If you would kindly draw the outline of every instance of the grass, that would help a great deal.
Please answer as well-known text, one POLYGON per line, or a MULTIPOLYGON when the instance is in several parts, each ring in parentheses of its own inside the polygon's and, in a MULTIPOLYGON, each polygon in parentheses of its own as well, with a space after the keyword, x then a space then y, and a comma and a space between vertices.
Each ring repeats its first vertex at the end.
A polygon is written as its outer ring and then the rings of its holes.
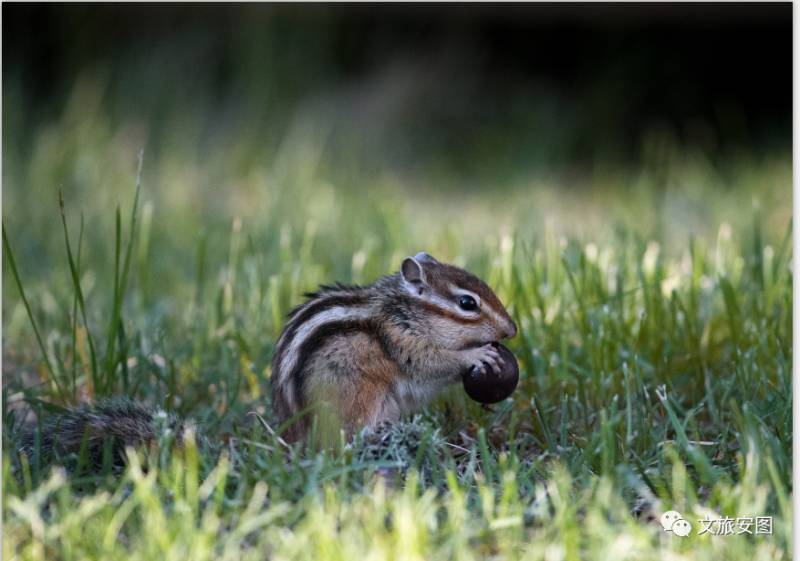
POLYGON ((690 149, 655 147, 640 168, 592 171, 580 189, 565 177, 505 177, 498 185, 440 185, 431 190, 419 179, 378 173, 362 175, 325 157, 325 140, 298 133, 265 157, 236 145, 222 151, 228 136, 211 137, 209 151, 192 155, 194 128, 136 166, 130 139, 140 135, 99 116, 77 121, 74 101, 61 119, 14 151, 4 167, 3 420, 3 557, 25 559, 565 559, 788 559, 791 555, 791 456, 792 288, 789 157, 742 158, 719 167, 690 149), (287 447, 272 432, 268 384, 270 355, 286 314, 304 292, 323 282, 367 282, 398 267, 401 257, 422 250, 471 269, 494 287, 521 329, 509 346, 521 362, 521 383, 511 399, 488 409, 470 401, 456 386, 419 415, 331 449, 287 447), (28 465, 15 464, 13 445, 24 422, 35 422, 71 404, 121 394, 192 418, 215 445, 172 452, 166 430, 156 449, 131 455, 124 474, 65 473, 35 459, 28 465), (699 536, 697 520, 706 517, 773 516, 773 535, 699 536), (665 533, 650 517, 675 509, 695 526, 687 540, 665 533))

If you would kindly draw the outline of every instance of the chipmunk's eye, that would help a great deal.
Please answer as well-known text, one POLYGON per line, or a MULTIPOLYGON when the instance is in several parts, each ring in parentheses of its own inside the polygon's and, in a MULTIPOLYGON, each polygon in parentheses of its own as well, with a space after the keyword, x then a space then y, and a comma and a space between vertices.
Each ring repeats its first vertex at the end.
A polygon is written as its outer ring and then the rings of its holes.
POLYGON ((477 310, 478 306, 474 298, 468 295, 461 295, 459 299, 459 307, 463 310, 468 311, 472 311, 477 310))

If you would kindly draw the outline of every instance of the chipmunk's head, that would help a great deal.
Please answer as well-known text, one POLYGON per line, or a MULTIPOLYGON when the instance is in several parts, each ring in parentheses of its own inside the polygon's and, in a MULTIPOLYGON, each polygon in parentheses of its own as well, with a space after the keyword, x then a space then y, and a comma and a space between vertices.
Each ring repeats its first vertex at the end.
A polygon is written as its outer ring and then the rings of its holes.
POLYGON ((480 345, 514 337, 517 331, 516 326, 503 305, 495 294, 484 282, 474 275, 457 267, 439 262, 428 254, 423 252, 403 260, 400 273, 404 288, 414 306, 423 313, 431 329, 435 344, 444 347, 458 349, 480 345))

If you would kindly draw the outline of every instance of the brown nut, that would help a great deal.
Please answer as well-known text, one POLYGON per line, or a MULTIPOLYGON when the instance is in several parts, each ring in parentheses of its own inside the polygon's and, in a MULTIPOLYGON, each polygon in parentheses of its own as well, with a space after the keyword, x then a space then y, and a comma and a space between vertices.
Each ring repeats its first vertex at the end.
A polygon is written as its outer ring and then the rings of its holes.
POLYGON ((519 369, 517 361, 513 353, 503 345, 495 344, 501 358, 499 371, 493 370, 491 366, 485 363, 483 371, 478 371, 473 367, 463 374, 462 382, 465 390, 469 397, 478 402, 486 404, 496 403, 505 399, 511 395, 518 384, 519 376, 519 369))

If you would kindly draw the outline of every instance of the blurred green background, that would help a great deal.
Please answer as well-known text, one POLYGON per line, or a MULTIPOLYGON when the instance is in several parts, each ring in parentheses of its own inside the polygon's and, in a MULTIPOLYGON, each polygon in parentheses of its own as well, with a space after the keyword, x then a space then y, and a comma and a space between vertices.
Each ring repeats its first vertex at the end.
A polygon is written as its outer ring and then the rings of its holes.
MULTIPOLYGON (((52 214, 55 190, 62 189, 72 208, 102 207, 129 200, 137 150, 145 148, 144 184, 162 219, 191 209, 198 222, 210 224, 220 216, 263 217, 279 195, 298 182, 323 184, 314 200, 351 189, 376 206, 395 197, 405 204, 442 205, 452 209, 506 203, 532 223, 542 224, 551 216, 560 229, 568 224, 558 213, 572 209, 607 224, 648 186, 664 193, 659 209, 649 209, 642 226, 659 231, 676 216, 685 232, 715 226, 697 201, 714 197, 734 201, 730 187, 765 177, 754 191, 770 209, 772 178, 785 179, 791 135, 790 9, 779 5, 732 7, 723 11, 703 6, 556 6, 544 4, 496 7, 477 5, 452 9, 437 5, 337 6, 145 6, 33 5, 4 7, 4 201, 23 225, 43 226, 52 214), (624 197, 611 198, 595 194, 605 188, 618 189, 624 197), (714 184, 706 194, 701 176, 714 184), (392 194, 377 196, 377 184, 392 194), (103 189, 92 188, 102 177, 103 189)), ((519 222, 504 213, 487 213, 496 221, 519 222)), ((597 223, 581 221, 587 234, 595 235, 597 223)), ((178 240, 187 234, 171 227, 178 240)))

